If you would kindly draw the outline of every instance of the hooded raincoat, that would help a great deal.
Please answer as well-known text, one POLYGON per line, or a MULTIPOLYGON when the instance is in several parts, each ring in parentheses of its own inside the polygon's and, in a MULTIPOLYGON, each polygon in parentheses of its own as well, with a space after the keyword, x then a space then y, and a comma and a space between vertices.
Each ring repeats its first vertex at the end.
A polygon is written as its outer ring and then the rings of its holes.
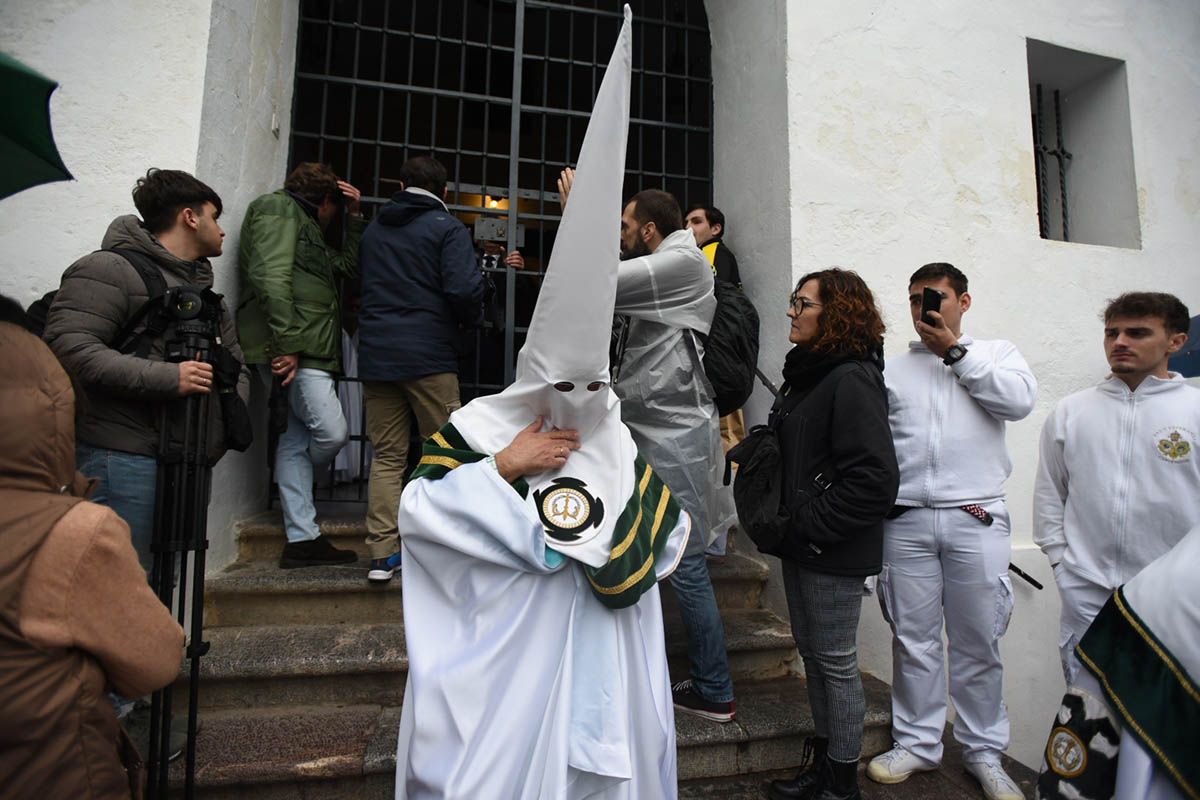
POLYGON ((74 470, 74 397, 68 378, 44 343, 13 325, 0 323, 0 405, 5 417, 0 429, 0 788, 5 798, 129 798, 130 788, 119 754, 119 731, 109 689, 134 698, 167 685, 179 674, 184 633, 148 587, 125 524, 112 510, 84 501, 85 480, 74 470))
POLYGON ((692 519, 693 530, 704 534, 690 537, 687 556, 705 550, 715 532, 727 530, 736 520, 731 493, 723 488, 724 463, 717 412, 703 367, 703 348, 697 335, 708 335, 716 307, 712 269, 689 230, 682 229, 667 236, 653 254, 619 263, 615 313, 629 318, 618 363, 614 367, 614 389, 621 400, 623 421, 630 429, 640 452, 663 479, 692 519))

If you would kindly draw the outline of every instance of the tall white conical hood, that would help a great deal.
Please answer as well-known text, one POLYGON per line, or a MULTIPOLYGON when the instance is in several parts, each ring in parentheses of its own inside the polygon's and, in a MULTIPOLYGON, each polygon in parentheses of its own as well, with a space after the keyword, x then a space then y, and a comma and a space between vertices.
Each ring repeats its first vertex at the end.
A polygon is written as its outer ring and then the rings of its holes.
POLYGON ((499 394, 478 398, 452 414, 450 421, 474 450, 494 454, 508 445, 518 432, 540 415, 546 419, 545 428, 576 429, 581 433, 581 445, 562 470, 528 477, 530 514, 540 515, 534 499, 537 490, 565 478, 583 487, 583 495, 598 501, 590 507, 603 513, 565 538, 547 529, 548 547, 597 568, 607 562, 613 527, 634 488, 634 464, 637 452, 627 428, 621 423, 619 401, 609 386, 609 351, 619 258, 619 236, 628 125, 631 66, 631 11, 626 5, 622 27, 596 100, 579 157, 576 175, 524 345, 519 354, 515 382, 499 394))
POLYGON ((609 344, 615 299, 624 171, 628 130, 631 65, 631 10, 625 6, 625 20, 601 85, 583 142, 570 199, 563 216, 525 344, 518 357, 516 377, 586 376, 592 380, 607 381, 609 344))

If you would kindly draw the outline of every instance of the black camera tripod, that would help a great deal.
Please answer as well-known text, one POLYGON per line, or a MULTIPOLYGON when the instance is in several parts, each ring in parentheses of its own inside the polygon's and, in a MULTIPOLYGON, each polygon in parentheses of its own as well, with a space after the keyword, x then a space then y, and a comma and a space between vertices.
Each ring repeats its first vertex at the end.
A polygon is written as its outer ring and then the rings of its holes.
MULTIPOLYGON (((182 627, 191 615, 189 635, 185 656, 189 664, 186 755, 184 765, 183 796, 189 800, 194 797, 195 762, 200 661, 210 646, 203 638, 204 577, 207 540, 207 512, 211 487, 212 466, 208 452, 211 394, 193 394, 165 404, 159 414, 159 443, 151 585, 166 608, 173 608, 182 627)), ((175 319, 172 332, 166 341, 165 361, 177 363, 192 360, 213 363, 214 345, 219 345, 220 298, 211 299, 198 292, 178 291, 165 301, 175 319)), ((173 716, 171 685, 154 693, 151 700, 150 745, 146 761, 148 769, 148 797, 152 800, 166 800, 168 793, 171 721, 173 716)))

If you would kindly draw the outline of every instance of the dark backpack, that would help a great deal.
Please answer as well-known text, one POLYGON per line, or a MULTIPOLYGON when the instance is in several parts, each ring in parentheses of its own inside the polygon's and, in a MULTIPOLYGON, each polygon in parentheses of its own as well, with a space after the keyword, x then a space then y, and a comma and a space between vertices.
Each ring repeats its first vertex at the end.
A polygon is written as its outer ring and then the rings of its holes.
MULTIPOLYGON (((167 289, 166 282, 157 264, 146 254, 132 250, 120 248, 111 248, 99 252, 111 252, 120 256, 130 263, 139 274, 147 291, 147 306, 166 293, 167 289)), ((54 290, 49 292, 29 306, 26 312, 30 329, 39 337, 43 335, 49 310, 58 291, 54 290)), ((139 310, 116 335, 114 342, 126 346, 134 330, 146 315, 139 310)), ((117 346, 123 352, 127 352, 122 346, 117 346)), ((139 353, 143 358, 146 353, 139 353)))
POLYGON ((737 462, 738 468, 733 493, 739 523, 762 553, 775 554, 780 552, 782 542, 787 534, 787 518, 781 513, 783 496, 783 459, 777 431, 780 425, 798 403, 798 399, 781 392, 770 412, 767 423, 754 426, 745 438, 727 452, 724 485, 730 485, 732 464, 737 462))
MULTIPOLYGON (((797 558, 796 547, 790 536, 790 516, 783 492, 783 457, 778 431, 783 422, 809 393, 790 392, 786 384, 777 396, 766 423, 754 426, 745 438, 727 453, 724 485, 730 485, 732 463, 739 464, 736 478, 733 482, 733 494, 739 522, 761 552, 782 557, 797 558)), ((837 481, 836 472, 831 463, 821 465, 803 481, 798 493, 811 499, 821 495, 837 481)), ((841 375, 857 367, 855 362, 841 363, 831 371, 825 380, 841 375)), ((818 553, 820 549, 809 543, 809 548, 818 553)))
POLYGON ((741 409, 753 391, 759 352, 759 317, 753 304, 740 288, 726 281, 715 279, 714 291, 717 303, 708 337, 703 337, 705 351, 703 362, 705 373, 713 389, 715 403, 720 417, 741 409))

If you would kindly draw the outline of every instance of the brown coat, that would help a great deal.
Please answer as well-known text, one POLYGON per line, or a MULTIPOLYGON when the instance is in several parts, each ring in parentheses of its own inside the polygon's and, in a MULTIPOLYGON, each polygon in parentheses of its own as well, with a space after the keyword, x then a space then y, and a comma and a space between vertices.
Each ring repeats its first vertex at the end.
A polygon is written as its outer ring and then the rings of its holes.
POLYGON ((108 689, 133 698, 167 685, 178 675, 184 634, 147 585, 124 522, 111 511, 76 497, 83 484, 74 468, 74 398, 67 377, 45 344, 13 325, 0 323, 0 578, 0 784, 5 798, 43 800, 54 798, 129 798, 129 788, 118 754, 118 728, 108 689))

